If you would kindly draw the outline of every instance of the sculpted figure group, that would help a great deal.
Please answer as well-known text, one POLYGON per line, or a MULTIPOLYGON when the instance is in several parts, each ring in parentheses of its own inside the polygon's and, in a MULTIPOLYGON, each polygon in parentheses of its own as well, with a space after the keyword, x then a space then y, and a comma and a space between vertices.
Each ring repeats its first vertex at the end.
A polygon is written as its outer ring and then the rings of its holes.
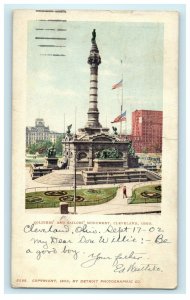
POLYGON ((47 154, 48 158, 56 157, 56 150, 54 144, 53 146, 49 148, 47 154))
POLYGON ((110 148, 108 149, 103 149, 102 151, 98 151, 96 154, 96 158, 103 159, 118 159, 122 157, 120 155, 118 149, 114 148, 110 148))

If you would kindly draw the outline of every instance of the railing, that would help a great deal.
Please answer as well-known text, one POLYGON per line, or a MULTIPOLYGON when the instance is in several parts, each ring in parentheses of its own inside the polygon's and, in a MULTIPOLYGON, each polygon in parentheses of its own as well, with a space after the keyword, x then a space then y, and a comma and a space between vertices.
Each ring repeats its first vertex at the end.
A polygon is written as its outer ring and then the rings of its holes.
POLYGON ((146 170, 146 173, 151 175, 158 180, 161 180, 161 173, 159 174, 151 170, 146 170))
POLYGON ((138 203, 132 203, 135 199, 136 198, 132 198, 132 197, 128 199, 128 204, 145 204, 150 203, 148 204, 153 203, 153 204, 156 203, 161 203, 161 198, 156 198, 152 197, 150 202, 150 198, 146 199, 145 197, 144 200, 145 201, 141 201, 138 203))
MULTIPOLYGON (((68 185, 64 187, 63 185, 57 186, 59 185, 53 186, 54 185, 47 187, 35 187, 27 188, 25 189, 25 193, 36 192, 45 191, 60 190, 72 190, 74 188, 73 185, 69 186, 68 185)), ((84 188, 84 186, 80 185, 82 186, 77 185, 77 189, 84 188)))
MULTIPOLYGON (((85 206, 96 205, 105 203, 111 200, 116 196, 117 192, 117 189, 113 194, 99 200, 92 201, 88 201, 88 200, 83 202, 79 202, 79 205, 77 206, 85 206)), ((74 205, 75 204, 71 202, 70 204, 69 202, 69 207, 73 207, 74 205)))
POLYGON ((59 207, 59 203, 53 202, 49 202, 51 203, 32 203, 28 204, 28 208, 25 209, 28 209, 43 208, 46 208, 59 207))
POLYGON ((153 186, 154 185, 161 184, 161 180, 156 180, 158 181, 150 181, 144 182, 140 182, 134 185, 131 190, 132 190, 132 192, 137 188, 141 186, 152 185, 153 186))
MULTIPOLYGON (((107 202, 111 200, 115 197, 117 193, 117 188, 116 191, 112 194, 108 196, 98 200, 85 201, 81 202, 76 202, 77 204, 77 206, 86 206, 102 204, 107 202)), ((29 203, 28 206, 29 206, 28 209, 39 208, 46 208, 59 207, 61 203, 62 202, 52 202, 48 203, 29 203)), ((74 200, 73 202, 69 202, 68 205, 69 207, 73 207, 74 205, 74 200)))
MULTIPOLYGON (((134 196, 135 193, 133 192, 139 187, 140 187, 152 185, 152 186, 157 185, 161 185, 161 180, 156 180, 158 181, 154 181, 142 182, 137 184, 132 187, 131 192, 131 197, 128 198, 128 204, 129 204, 135 199, 134 196)), ((156 200, 157 203, 160 203, 161 202, 160 198, 158 198, 154 197, 156 198, 151 198, 152 200, 156 200)), ((142 203, 150 203, 152 202, 148 202, 146 198, 145 197, 144 202, 139 202, 142 203)))
MULTIPOLYGON (((46 187, 38 186, 40 187, 35 187, 27 188, 25 189, 25 193, 36 192, 45 191, 62 190, 70 190, 74 189, 74 188, 73 184, 69 186, 57 185, 54 186, 54 185, 46 187)), ((98 188, 96 185, 77 185, 76 189, 81 189, 102 188, 100 184, 98 188)), ((108 188, 112 187, 109 183, 108 184, 104 184, 103 188, 108 188)), ((114 184, 114 187, 118 187, 122 184, 120 183, 116 184, 114 184)))

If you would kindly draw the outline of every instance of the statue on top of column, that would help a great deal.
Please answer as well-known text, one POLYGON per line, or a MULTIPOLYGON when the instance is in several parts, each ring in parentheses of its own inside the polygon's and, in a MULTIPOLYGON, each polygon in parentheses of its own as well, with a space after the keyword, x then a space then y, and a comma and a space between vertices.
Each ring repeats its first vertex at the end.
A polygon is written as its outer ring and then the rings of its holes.
POLYGON ((91 41, 94 42, 96 41, 96 30, 94 28, 92 32, 92 37, 91 41))
POLYGON ((91 38, 92 46, 90 52, 90 54, 88 58, 88 64, 89 64, 94 67, 97 67, 100 63, 101 65, 101 57, 100 57, 98 48, 96 42, 96 31, 97 30, 93 29, 92 34, 92 40, 91 38))

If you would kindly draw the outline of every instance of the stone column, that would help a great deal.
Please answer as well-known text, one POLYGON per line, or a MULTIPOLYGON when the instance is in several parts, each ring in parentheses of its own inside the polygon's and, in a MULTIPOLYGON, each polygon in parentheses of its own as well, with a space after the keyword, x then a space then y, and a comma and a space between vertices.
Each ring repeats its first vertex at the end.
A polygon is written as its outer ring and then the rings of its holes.
POLYGON ((92 167, 93 165, 93 158, 92 145, 89 145, 89 167, 92 167))
POLYGON ((93 30, 92 37, 92 45, 88 59, 88 64, 90 64, 90 83, 89 102, 88 117, 88 121, 86 125, 86 127, 99 128, 103 127, 100 125, 99 121, 99 113, 97 105, 98 89, 98 66, 101 62, 101 57, 100 57, 98 48, 96 42, 96 35, 95 30, 93 30))

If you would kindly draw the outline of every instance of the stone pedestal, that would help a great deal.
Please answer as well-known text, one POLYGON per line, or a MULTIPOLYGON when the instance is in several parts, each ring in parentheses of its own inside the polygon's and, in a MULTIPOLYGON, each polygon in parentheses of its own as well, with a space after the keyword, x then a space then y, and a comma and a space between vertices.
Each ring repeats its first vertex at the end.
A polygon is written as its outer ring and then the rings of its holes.
POLYGON ((52 158, 47 158, 47 166, 48 168, 57 169, 59 168, 57 164, 58 160, 58 158, 54 158, 50 157, 52 158))
POLYGON ((140 159, 136 156, 137 157, 129 157, 128 160, 128 164, 129 168, 138 168, 139 166, 138 159, 140 159))
POLYGON ((63 201, 60 205, 60 214, 68 214, 69 213, 68 210, 68 203, 64 202, 63 201))
POLYGON ((115 160, 111 159, 94 159, 94 166, 93 170, 94 172, 109 171, 114 171, 120 169, 122 169, 123 168, 124 160, 118 159, 115 160))

